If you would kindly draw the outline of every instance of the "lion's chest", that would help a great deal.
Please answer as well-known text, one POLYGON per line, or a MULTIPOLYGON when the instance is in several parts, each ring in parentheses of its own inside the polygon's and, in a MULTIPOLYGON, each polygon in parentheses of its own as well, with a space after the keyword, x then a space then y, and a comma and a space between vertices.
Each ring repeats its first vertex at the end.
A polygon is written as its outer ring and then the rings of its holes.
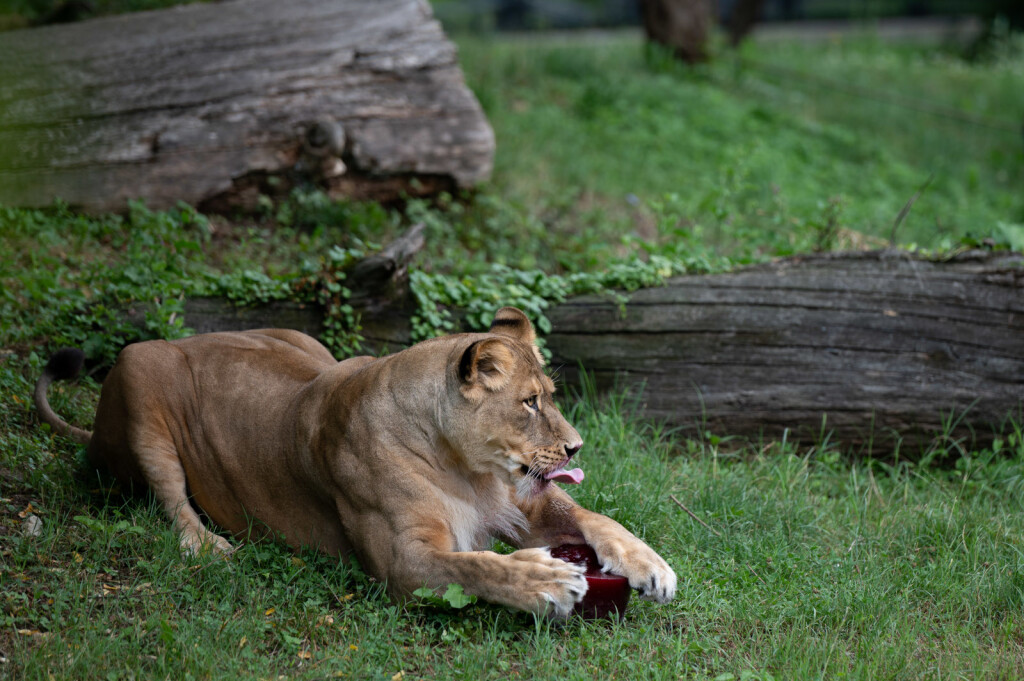
POLYGON ((455 551, 468 551, 489 549, 493 538, 498 537, 515 541, 528 524, 526 517, 514 504, 506 500, 479 499, 472 503, 464 499, 450 498, 445 501, 446 520, 452 535, 455 551))

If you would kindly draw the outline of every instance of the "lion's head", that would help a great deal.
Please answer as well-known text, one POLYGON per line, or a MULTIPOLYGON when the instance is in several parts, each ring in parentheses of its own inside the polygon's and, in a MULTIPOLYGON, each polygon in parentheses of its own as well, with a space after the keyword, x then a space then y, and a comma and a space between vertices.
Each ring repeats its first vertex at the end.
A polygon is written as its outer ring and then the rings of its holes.
POLYGON ((544 361, 537 347, 534 328, 525 314, 516 308, 507 307, 497 311, 488 334, 467 335, 451 380, 458 384, 459 416, 455 425, 457 446, 468 464, 476 471, 494 473, 516 487, 518 494, 524 497, 538 493, 553 481, 577 483, 584 477, 581 469, 567 470, 566 466, 583 444, 579 433, 565 420, 553 400, 554 385, 544 371, 544 361))

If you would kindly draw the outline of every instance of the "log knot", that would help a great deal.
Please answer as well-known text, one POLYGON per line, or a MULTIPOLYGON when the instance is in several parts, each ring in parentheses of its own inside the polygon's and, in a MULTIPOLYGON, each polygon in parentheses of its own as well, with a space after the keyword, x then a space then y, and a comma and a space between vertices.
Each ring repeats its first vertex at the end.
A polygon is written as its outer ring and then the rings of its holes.
POLYGON ((296 166, 296 170, 309 174, 316 180, 326 180, 344 175, 348 169, 342 157, 346 149, 347 138, 344 128, 338 121, 326 117, 313 121, 301 136, 301 148, 304 156, 296 166))
POLYGON ((345 151, 346 135, 343 127, 339 122, 324 118, 315 121, 307 128, 303 137, 303 150, 310 155, 320 157, 330 155, 341 157, 345 151))

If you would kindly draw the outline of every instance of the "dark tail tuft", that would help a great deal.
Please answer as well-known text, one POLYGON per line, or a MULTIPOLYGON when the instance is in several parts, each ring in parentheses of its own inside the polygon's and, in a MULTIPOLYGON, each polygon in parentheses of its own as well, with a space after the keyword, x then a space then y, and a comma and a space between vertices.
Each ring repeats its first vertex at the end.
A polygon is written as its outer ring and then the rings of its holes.
POLYGON ((85 355, 82 350, 75 348, 66 348, 58 351, 52 355, 47 364, 44 371, 48 374, 55 380, 70 380, 76 377, 80 371, 84 363, 85 355))
POLYGON ((81 350, 75 349, 63 349, 52 355, 36 385, 34 393, 34 400, 41 421, 50 425, 56 433, 73 439, 83 444, 87 444, 91 438, 91 433, 69 424, 53 411, 49 404, 47 397, 47 389, 54 380, 68 380, 76 377, 83 365, 85 356, 81 350))

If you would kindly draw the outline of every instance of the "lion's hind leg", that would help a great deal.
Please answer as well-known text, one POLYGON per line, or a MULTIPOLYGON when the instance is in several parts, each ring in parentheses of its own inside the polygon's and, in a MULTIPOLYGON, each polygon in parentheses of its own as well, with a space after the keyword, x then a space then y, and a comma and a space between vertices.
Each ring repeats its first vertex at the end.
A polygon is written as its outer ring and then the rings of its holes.
POLYGON ((168 433, 152 428, 140 428, 133 438, 132 448, 138 467, 153 493, 172 522, 179 535, 179 544, 183 552, 193 555, 197 555, 210 551, 229 555, 233 550, 232 545, 224 538, 208 530, 188 499, 185 471, 175 446, 168 433))

